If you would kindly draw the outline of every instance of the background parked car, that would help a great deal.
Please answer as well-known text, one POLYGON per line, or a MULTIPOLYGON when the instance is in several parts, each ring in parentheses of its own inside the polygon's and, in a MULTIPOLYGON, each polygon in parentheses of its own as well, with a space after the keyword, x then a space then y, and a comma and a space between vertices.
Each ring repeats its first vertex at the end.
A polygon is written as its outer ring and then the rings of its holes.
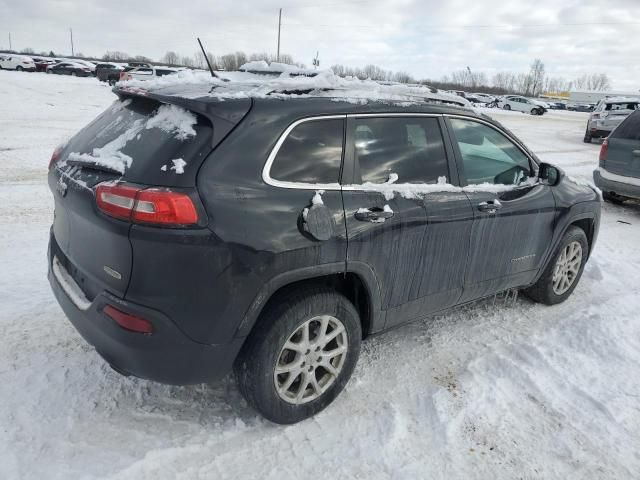
POLYGON ((506 110, 513 110, 531 114, 534 115, 543 115, 547 110, 544 103, 524 97, 516 95, 507 95, 499 103, 500 107, 506 110))
POLYGON ((588 121, 584 139, 584 143, 591 143, 593 138, 605 138, 626 118, 633 112, 640 108, 640 98, 615 97, 601 100, 597 105, 591 114, 588 121))
POLYGON ((121 72, 119 79, 120 81, 124 81, 133 79, 142 80, 148 80, 155 77, 173 74, 181 70, 180 68, 177 68, 162 66, 152 67, 140 67, 121 72))
POLYGON ((2 54, 0 57, 0 69, 7 69, 19 71, 35 71, 36 67, 35 63, 32 58, 26 56, 13 54, 2 54))
POLYGON ((602 190, 604 199, 616 203, 621 203, 629 198, 640 199, 640 110, 637 110, 624 119, 621 123, 602 144, 599 162, 599 169, 594 171, 594 179, 596 186, 602 190))
POLYGON ((111 75, 115 75, 115 78, 119 78, 119 74, 123 71, 124 67, 120 65, 113 63, 107 62, 105 63, 100 63, 96 65, 96 78, 101 81, 108 82, 111 75))
POLYGON ((567 110, 567 106, 565 103, 561 102, 547 102, 549 106, 550 109, 557 110, 567 110))
POLYGON ((568 104, 567 106, 567 110, 571 111, 582 112, 591 112, 595 109, 595 105, 589 104, 568 104))
POLYGON ((54 65, 56 63, 53 59, 45 57, 38 57, 32 56, 31 58, 33 59, 35 64, 36 70, 38 72, 46 72, 48 66, 54 65))
POLYGON ((76 76, 84 77, 91 76, 92 74, 91 70, 84 65, 75 63, 66 62, 62 62, 57 64, 50 66, 46 69, 48 74, 56 74, 76 76))

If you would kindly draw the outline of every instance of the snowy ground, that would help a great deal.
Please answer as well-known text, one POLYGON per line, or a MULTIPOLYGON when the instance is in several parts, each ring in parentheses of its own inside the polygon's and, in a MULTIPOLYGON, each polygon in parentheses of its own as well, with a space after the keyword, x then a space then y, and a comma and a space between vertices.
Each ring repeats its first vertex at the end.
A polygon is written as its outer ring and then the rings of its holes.
MULTIPOLYGON (((521 298, 514 303, 484 301, 433 320, 410 325, 366 341, 352 382, 332 406, 313 419, 286 428, 262 420, 244 404, 230 379, 210 386, 178 388, 120 376, 109 369, 66 320, 50 292, 46 277, 46 245, 53 203, 45 182, 47 163, 54 146, 87 123, 113 100, 110 90, 95 80, 0 71, 0 300, 0 479, 59 479, 86 478, 143 479, 336 478, 528 478, 640 478, 640 328, 638 311, 640 287, 640 205, 605 206, 598 246, 574 295, 565 304, 546 308, 521 298)), ((511 112, 489 111, 517 134, 544 159, 564 167, 572 176, 590 180, 600 146, 582 144, 587 114, 555 111, 541 118, 511 112)))

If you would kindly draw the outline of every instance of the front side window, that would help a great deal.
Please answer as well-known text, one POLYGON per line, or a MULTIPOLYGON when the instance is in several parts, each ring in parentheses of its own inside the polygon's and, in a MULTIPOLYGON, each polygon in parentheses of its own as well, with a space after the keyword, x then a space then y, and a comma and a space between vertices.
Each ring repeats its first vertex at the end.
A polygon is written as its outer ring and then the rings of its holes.
POLYGON ((477 184, 488 183, 493 184, 516 185, 520 183, 531 175, 531 167, 528 158, 523 151, 504 135, 495 129, 484 124, 470 120, 456 119, 451 119, 451 123, 462 158, 466 180, 470 184, 477 184))
POLYGON ((386 183, 394 173, 397 177, 396 183, 415 183, 434 184, 438 182, 439 177, 448 177, 448 164, 441 132, 437 118, 421 117, 382 117, 378 118, 355 118, 352 125, 354 143, 355 183, 386 183))
POLYGON ((344 119, 322 119, 304 122, 296 126, 288 135, 278 151, 270 170, 270 175, 274 180, 289 182, 315 184, 333 184, 339 182, 340 170, 342 158, 344 119))

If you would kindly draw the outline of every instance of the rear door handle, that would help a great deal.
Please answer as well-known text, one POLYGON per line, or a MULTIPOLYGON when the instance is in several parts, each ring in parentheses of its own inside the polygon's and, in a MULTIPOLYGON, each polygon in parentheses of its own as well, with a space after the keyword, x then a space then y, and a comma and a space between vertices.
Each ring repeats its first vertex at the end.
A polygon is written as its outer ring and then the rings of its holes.
POLYGON ((357 220, 362 221, 367 221, 373 223, 382 223, 393 216, 394 212, 390 210, 386 210, 378 207, 375 207, 366 209, 362 208, 355 212, 354 216, 357 220))
POLYGON ((498 210, 502 208, 502 204, 498 201, 500 200, 494 199, 496 200, 490 200, 486 202, 481 202, 477 207, 479 211, 490 213, 494 213, 498 210))

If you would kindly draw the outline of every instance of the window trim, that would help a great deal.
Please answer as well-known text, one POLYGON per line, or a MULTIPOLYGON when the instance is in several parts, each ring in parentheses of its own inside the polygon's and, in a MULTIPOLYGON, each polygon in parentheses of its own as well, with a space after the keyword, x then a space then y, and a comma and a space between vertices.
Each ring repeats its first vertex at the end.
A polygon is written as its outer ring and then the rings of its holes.
MULTIPOLYGON (((300 119, 294 122, 282 133, 268 157, 262 172, 262 178, 265 183, 274 187, 309 190, 341 190, 341 186, 339 182, 335 183, 316 183, 294 182, 278 180, 271 177, 270 170, 281 147, 291 132, 299 125, 311 121, 323 120, 342 119, 344 124, 347 115, 342 114, 340 115, 330 115, 310 117, 300 119)), ((342 155, 344 158, 344 137, 343 135, 342 146, 342 155)))
MULTIPOLYGON (((292 130, 302 123, 319 120, 342 119, 345 123, 344 129, 347 129, 346 121, 350 118, 427 117, 448 119, 455 118, 472 121, 483 124, 497 131, 506 137, 528 158, 533 172, 537 175, 539 167, 539 163, 527 149, 510 133, 490 122, 477 117, 462 114, 406 112, 389 112, 387 113, 366 113, 323 115, 301 118, 290 124, 280 136, 268 156, 262 171, 262 179, 266 184, 274 187, 304 190, 349 191, 376 191, 373 189, 362 185, 342 184, 340 178, 338 183, 311 183, 283 181, 275 179, 270 176, 270 171, 274 161, 281 147, 292 130)), ((462 176, 458 165, 461 160, 456 138, 449 122, 445 122, 446 130, 441 131, 446 150, 448 141, 450 141, 453 152, 453 158, 447 159, 450 172, 452 176, 451 168, 458 166, 458 181, 461 187, 468 186, 468 182, 462 176), (451 163, 455 160, 455 165, 451 163)), ((345 140, 343 137, 343 154, 341 172, 347 157, 345 140)), ((399 182, 397 185, 407 185, 399 182)))

